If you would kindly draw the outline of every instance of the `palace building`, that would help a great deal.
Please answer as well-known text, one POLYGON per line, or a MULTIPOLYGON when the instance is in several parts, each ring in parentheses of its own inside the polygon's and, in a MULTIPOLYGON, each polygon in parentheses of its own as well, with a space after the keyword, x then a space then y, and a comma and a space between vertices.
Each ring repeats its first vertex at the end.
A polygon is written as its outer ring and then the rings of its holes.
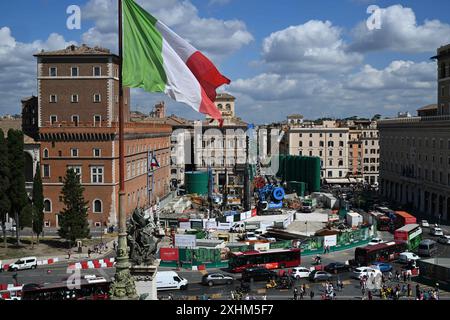
MULTIPOLYGON (((27 119, 26 128, 40 143, 40 163, 44 189, 45 227, 58 227, 58 216, 63 209, 61 191, 66 171, 71 168, 77 172, 81 183, 85 190, 84 195, 89 207, 89 223, 93 228, 118 224, 119 160, 119 57, 108 50, 99 47, 91 48, 85 45, 79 47, 72 45, 63 50, 48 52, 43 51, 35 55, 37 59, 38 71, 37 77, 38 95, 35 107, 27 105, 23 112, 23 119, 27 119)), ((172 129, 170 125, 148 121, 138 123, 130 120, 130 89, 124 88, 125 150, 126 210, 128 215, 137 207, 149 207, 169 193, 170 175, 170 138, 172 129), (159 167, 150 166, 151 159, 156 159, 159 167)))

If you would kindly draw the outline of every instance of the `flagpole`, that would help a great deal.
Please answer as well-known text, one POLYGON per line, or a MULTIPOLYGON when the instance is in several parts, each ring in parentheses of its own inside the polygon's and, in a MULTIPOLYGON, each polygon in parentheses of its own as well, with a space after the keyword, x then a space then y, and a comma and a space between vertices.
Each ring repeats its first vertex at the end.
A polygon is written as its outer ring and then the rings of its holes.
POLYGON ((125 169, 124 126, 123 82, 122 81, 123 43, 122 7, 122 0, 118 0, 119 52, 119 181, 119 231, 117 257, 116 272, 114 278, 114 282, 111 287, 111 298, 119 300, 122 299, 136 299, 137 296, 134 281, 130 273, 130 266, 128 256, 127 234, 126 227, 126 214, 125 201, 126 197, 125 188, 125 169))

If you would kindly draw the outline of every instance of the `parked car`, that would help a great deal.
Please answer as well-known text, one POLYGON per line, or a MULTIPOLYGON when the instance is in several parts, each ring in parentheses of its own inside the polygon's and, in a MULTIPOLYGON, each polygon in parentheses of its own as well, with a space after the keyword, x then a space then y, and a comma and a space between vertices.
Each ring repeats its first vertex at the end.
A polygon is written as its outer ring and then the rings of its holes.
POLYGON ((353 272, 352 277, 359 280, 363 278, 364 276, 368 277, 372 274, 374 274, 374 276, 377 276, 379 274, 381 275, 382 272, 378 269, 370 267, 358 267, 360 268, 356 268, 353 272))
POLYGON ((246 232, 246 234, 244 236, 244 240, 251 241, 257 241, 258 239, 258 238, 254 232, 246 232))
POLYGON ((266 281, 277 278, 278 277, 276 272, 269 270, 265 268, 250 268, 243 271, 242 276, 242 280, 247 282, 252 280, 257 281, 266 281))
POLYGON ((404 252, 399 255, 399 262, 404 263, 408 263, 411 261, 415 261, 420 260, 420 257, 417 255, 411 252, 404 252))
POLYGON ((430 226, 428 221, 426 220, 422 220, 421 222, 421 226, 424 228, 429 228, 430 226))
POLYGON ((384 243, 384 241, 380 238, 373 238, 368 244, 369 246, 376 245, 381 244, 379 243, 384 243))
POLYGON ((292 269, 291 270, 291 276, 295 279, 297 279, 308 278, 311 272, 310 269, 303 267, 297 267, 292 269))
POLYGON ((392 265, 388 263, 382 262, 374 262, 372 266, 373 268, 378 269, 383 273, 392 271, 393 269, 392 265))
POLYGON ((443 230, 439 227, 435 227, 431 228, 430 234, 434 236, 442 236, 444 235, 443 230))
POLYGON ((325 271, 319 271, 315 270, 311 272, 309 276, 309 280, 313 282, 322 281, 329 281, 332 279, 332 275, 329 273, 325 271))
POLYGON ((442 244, 449 245, 450 243, 450 236, 446 235, 444 235, 440 237, 439 238, 437 241, 442 244))
POLYGON ((37 258, 35 257, 24 257, 26 258, 21 258, 15 262, 10 265, 8 270, 10 271, 14 271, 30 269, 36 269, 37 267, 37 258))
POLYGON ((188 286, 188 280, 178 275, 176 272, 172 271, 158 271, 156 277, 156 284, 157 290, 186 290, 188 286))
POLYGON ((231 285, 235 279, 230 276, 218 273, 214 273, 212 274, 207 274, 202 277, 202 285, 214 286, 215 285, 225 285, 223 284, 231 285))
POLYGON ((350 270, 350 266, 343 263, 337 262, 333 263, 331 263, 325 266, 324 269, 325 271, 333 274, 334 273, 348 272, 350 270))

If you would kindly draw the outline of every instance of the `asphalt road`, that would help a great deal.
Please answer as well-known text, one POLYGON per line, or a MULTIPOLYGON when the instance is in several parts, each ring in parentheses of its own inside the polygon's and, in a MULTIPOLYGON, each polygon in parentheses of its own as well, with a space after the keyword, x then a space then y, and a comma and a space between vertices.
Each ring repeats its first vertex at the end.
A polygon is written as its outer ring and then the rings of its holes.
MULTIPOLYGON (((202 272, 196 271, 191 271, 181 270, 177 273, 188 280, 189 284, 188 289, 184 291, 161 291, 157 294, 160 298, 168 296, 169 292, 176 299, 197 299, 204 294, 211 299, 219 299, 226 300, 231 298, 231 291, 235 290, 240 284, 240 274, 229 274, 236 279, 233 285, 225 285, 209 287, 201 285, 202 272)), ((67 263, 45 266, 40 266, 34 270, 17 271, 17 281, 22 284, 31 283, 54 283, 66 281, 69 277, 73 275, 72 271, 67 270, 67 263)), ((250 295, 261 298, 265 296, 269 299, 275 300, 280 299, 284 300, 293 298, 293 289, 287 290, 271 289, 267 290, 264 282, 256 282, 252 284, 250 295)), ((341 292, 337 292, 337 299, 343 299, 348 300, 361 299, 361 291, 359 281, 351 278, 351 272, 339 274, 340 280, 344 282, 344 290, 341 292)), ((322 255, 322 260, 324 265, 333 262, 344 262, 354 257, 354 249, 322 255)), ((307 295, 304 299, 309 299, 309 293, 312 289, 315 293, 315 299, 319 299, 324 290, 323 284, 319 283, 311 283, 307 279, 303 279, 296 282, 297 287, 305 283, 307 290, 307 295)), ((80 270, 80 275, 95 275, 104 277, 109 280, 113 278, 115 271, 114 267, 107 269, 80 270)), ((0 275, 0 283, 5 284, 14 283, 13 277, 14 273, 10 272, 2 272, 0 275)), ((450 246, 446 245, 438 244, 438 257, 443 257, 450 258, 450 246)), ((306 256, 302 258, 302 266, 311 267, 313 256, 306 256)), ((392 235, 388 233, 380 233, 381 237, 388 241, 392 239, 392 235)), ((428 230, 424 229, 423 237, 437 240, 437 237, 430 236, 428 230)), ((441 298, 446 299, 450 299, 450 293, 446 292, 441 292, 441 298)), ((218 272, 227 273, 226 271, 217 269, 212 269, 207 272, 218 272)), ((400 270, 401 265, 393 263, 395 269, 400 270)), ((160 268, 160 271, 174 270, 169 268, 160 268)), ((335 285, 338 277, 334 276, 332 282, 335 285)), ((415 288, 416 283, 412 283, 412 287, 415 288)))

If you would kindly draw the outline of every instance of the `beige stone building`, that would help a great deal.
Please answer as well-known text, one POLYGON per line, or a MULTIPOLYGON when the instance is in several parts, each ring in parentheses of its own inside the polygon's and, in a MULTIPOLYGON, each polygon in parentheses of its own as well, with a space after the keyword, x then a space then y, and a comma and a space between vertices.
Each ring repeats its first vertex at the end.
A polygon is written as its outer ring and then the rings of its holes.
POLYGON ((289 155, 294 155, 320 157, 322 166, 322 178, 333 184, 334 179, 337 182, 348 177, 349 171, 349 128, 340 126, 336 121, 323 121, 322 125, 316 125, 312 123, 304 123, 296 125, 290 125, 287 134, 289 155))
POLYGON ((349 177, 374 185, 378 184, 379 174, 379 158, 380 154, 379 145, 377 124, 375 121, 365 120, 354 120, 347 124, 349 128, 349 177))
POLYGON ((450 212, 450 110, 449 106, 450 96, 450 45, 438 49, 438 54, 435 58, 438 62, 438 108, 428 106, 417 110, 421 116, 409 118, 399 118, 379 121, 380 141, 380 179, 381 191, 384 196, 403 205, 408 205, 418 211, 446 221, 450 212))

